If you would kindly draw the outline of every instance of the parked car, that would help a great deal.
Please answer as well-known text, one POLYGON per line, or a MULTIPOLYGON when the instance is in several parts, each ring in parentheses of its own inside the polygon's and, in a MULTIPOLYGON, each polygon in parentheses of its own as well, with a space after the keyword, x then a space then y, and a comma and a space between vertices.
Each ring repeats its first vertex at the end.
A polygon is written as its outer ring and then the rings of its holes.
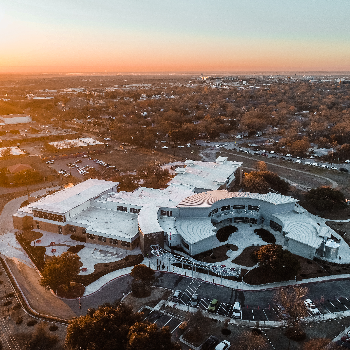
POLYGON ((200 349, 203 350, 210 350, 214 349, 214 348, 218 343, 219 345, 220 340, 216 337, 212 335, 208 337, 206 341, 202 344, 200 349))
POLYGON ((241 306, 239 302, 235 302, 233 306, 232 314, 232 318, 239 319, 241 319, 242 315, 242 313, 241 306))
POLYGON ((181 295, 181 291, 179 290, 175 290, 174 295, 173 294, 174 298, 179 298, 181 295))
POLYGON ((207 309, 210 312, 215 312, 217 308, 218 304, 218 300, 217 299, 213 299, 209 305, 207 309))
POLYGON ((303 301, 305 302, 304 303, 308 311, 314 315, 316 315, 321 314, 317 307, 315 306, 311 300, 312 299, 307 299, 303 301))
POLYGON ((225 340, 224 340, 218 344, 215 348, 215 350, 224 350, 228 349, 231 345, 229 341, 225 340))
POLYGON ((191 307, 197 307, 198 305, 199 300, 198 295, 199 294, 193 294, 191 298, 190 303, 191 307))

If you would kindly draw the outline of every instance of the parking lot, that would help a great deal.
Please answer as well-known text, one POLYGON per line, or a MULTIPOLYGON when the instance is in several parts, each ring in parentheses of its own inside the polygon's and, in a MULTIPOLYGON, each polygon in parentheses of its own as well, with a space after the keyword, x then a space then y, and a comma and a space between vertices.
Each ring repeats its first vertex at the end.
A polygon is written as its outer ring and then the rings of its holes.
POLYGON ((179 327, 182 322, 181 320, 175 317, 157 310, 153 310, 147 307, 146 307, 141 310, 143 312, 144 316, 144 320, 155 324, 160 328, 164 327, 165 326, 169 327, 170 331, 174 336, 179 335, 179 327))
POLYGON ((64 176, 67 176, 71 175, 79 179, 83 179, 84 175, 88 173, 89 170, 94 169, 101 171, 110 165, 96 158, 87 157, 75 157, 62 159, 58 159, 53 161, 47 161, 48 165, 64 176))
MULTIPOLYGON (((171 301, 177 304, 187 306, 190 310, 194 311, 191 299, 194 294, 198 295, 198 302, 195 307, 208 312, 208 308, 213 299, 217 299, 217 303, 212 313, 218 315, 231 318, 235 318, 233 314, 233 307, 235 302, 239 302, 241 307, 241 315, 240 319, 252 321, 279 321, 279 310, 274 301, 275 290, 249 291, 235 290, 219 287, 199 280, 188 278, 181 278, 178 276, 176 282, 175 280, 178 296, 172 296, 171 301)), ((350 281, 345 280, 339 281, 331 281, 322 283, 308 284, 309 292, 308 297, 315 308, 309 308, 307 312, 308 316, 323 315, 350 310, 350 296, 347 289, 350 281), (338 291, 341 296, 334 294, 334 291, 338 291)))

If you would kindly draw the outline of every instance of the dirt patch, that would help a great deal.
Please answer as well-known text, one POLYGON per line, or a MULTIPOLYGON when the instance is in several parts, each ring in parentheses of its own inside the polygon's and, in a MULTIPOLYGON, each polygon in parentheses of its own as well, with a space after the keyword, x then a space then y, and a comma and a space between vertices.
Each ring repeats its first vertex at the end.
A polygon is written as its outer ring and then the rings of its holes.
MULTIPOLYGON (((350 265, 344 265, 334 264, 322 261, 318 259, 314 260, 307 259, 296 255, 293 256, 298 259, 301 269, 296 278, 297 281, 301 281, 304 279, 314 278, 333 275, 346 274, 350 272, 350 265)), ((257 267, 247 273, 244 277, 244 281, 249 284, 257 285, 275 282, 283 280, 272 276, 261 267, 257 267)), ((257 248, 255 247, 247 247, 249 248, 257 248)), ((247 254, 249 254, 249 250, 247 250, 247 254)), ((249 261, 249 257, 247 257, 247 261, 249 261)), ((241 256, 238 256, 238 261, 241 256)), ((234 262, 237 263, 235 258, 234 262)))
POLYGON ((252 256, 253 252, 254 252, 260 248, 255 246, 251 246, 246 248, 245 248, 241 254, 233 260, 231 261, 234 263, 242 266, 251 267, 255 266, 257 264, 256 260, 252 259, 252 256))
POLYGON ((254 231, 261 239, 267 243, 269 243, 274 244, 276 241, 276 239, 272 233, 264 229, 260 229, 255 229, 254 231))
POLYGON ((237 251, 238 249, 239 248, 235 245, 231 244, 227 244, 199 254, 194 257, 196 260, 211 263, 219 262, 224 261, 228 259, 227 252, 228 250, 237 251))
POLYGON ((115 166, 121 172, 131 172, 149 164, 155 164, 155 162, 162 164, 164 164, 175 161, 176 159, 174 156, 151 150, 140 148, 135 149, 130 147, 122 148, 117 148, 95 157, 107 163, 115 166))
POLYGON ((123 303, 132 307, 134 312, 136 312, 140 310, 143 306, 155 307, 161 300, 167 300, 172 293, 172 292, 173 291, 158 287, 152 287, 150 296, 143 298, 138 298, 134 297, 131 293, 128 295, 123 299, 123 303))

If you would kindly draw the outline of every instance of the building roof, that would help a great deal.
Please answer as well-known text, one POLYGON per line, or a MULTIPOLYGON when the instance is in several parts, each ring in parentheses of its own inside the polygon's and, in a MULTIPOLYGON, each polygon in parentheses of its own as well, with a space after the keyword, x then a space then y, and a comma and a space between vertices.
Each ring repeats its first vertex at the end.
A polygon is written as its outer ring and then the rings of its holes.
POLYGON ((51 195, 45 197, 36 202, 32 203, 27 206, 28 208, 33 209, 60 214, 64 214, 68 212, 72 209, 92 199, 97 197, 103 193, 110 190, 114 189, 118 183, 114 182, 94 179, 90 179, 72 187, 62 190, 51 195))
POLYGON ((286 237, 294 240, 314 248, 318 248, 322 242, 324 237, 330 237, 331 233, 327 229, 327 233, 324 226, 320 225, 314 220, 306 214, 294 212, 290 212, 282 214, 276 214, 272 215, 280 219, 283 223, 283 230, 286 234, 286 237))
POLYGON ((245 192, 229 192, 226 190, 214 190, 216 191, 211 191, 195 194, 186 198, 179 203, 178 207, 210 207, 214 203, 221 200, 231 198, 241 198, 254 199, 263 201, 271 203, 276 205, 278 204, 295 203, 298 201, 291 197, 290 197, 275 193, 270 193, 264 194, 245 192))
POLYGON ((175 207, 185 198, 193 194, 191 187, 180 185, 172 185, 164 189, 156 189, 141 187, 132 192, 125 192, 123 191, 114 193, 108 196, 103 196, 97 200, 100 201, 106 201, 118 203, 123 204, 127 204, 139 207, 147 206, 151 204, 156 207, 175 207))
POLYGON ((187 243, 192 244, 213 236, 215 235, 214 228, 215 228, 211 222, 211 219, 207 217, 200 217, 192 218, 194 217, 189 218, 177 217, 175 224, 176 230, 182 237, 187 243))
POLYGON ((194 188, 210 190, 216 190, 219 186, 224 184, 227 180, 242 164, 242 162, 227 161, 227 157, 219 157, 216 162, 207 162, 187 160, 185 163, 185 167, 176 169, 177 175, 168 183, 170 184, 185 185, 194 188))
POLYGON ((0 115, 0 120, 1 120, 6 124, 13 124, 28 123, 32 121, 32 118, 29 116, 25 114, 10 114, 8 115, 0 115))
POLYGON ((98 235, 109 238, 117 239, 130 242, 132 241, 134 237, 138 235, 138 220, 137 215, 133 214, 111 210, 107 210, 103 208, 91 207, 74 217, 68 222, 71 224, 85 227, 87 233, 98 235))

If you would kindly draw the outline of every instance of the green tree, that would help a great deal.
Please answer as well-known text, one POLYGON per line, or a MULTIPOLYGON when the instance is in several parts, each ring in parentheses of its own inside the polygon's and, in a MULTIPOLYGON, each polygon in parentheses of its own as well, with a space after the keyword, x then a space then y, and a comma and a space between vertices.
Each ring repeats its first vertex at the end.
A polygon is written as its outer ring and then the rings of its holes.
POLYGON ((168 327, 158 329, 156 325, 146 322, 142 322, 143 317, 142 313, 134 313, 131 307, 124 304, 118 304, 114 306, 107 304, 100 306, 97 310, 93 309, 88 311, 87 315, 74 318, 69 323, 65 343, 68 349, 73 350, 96 350, 100 349, 107 350, 136 350, 140 349, 151 350, 162 349, 177 350, 181 348, 176 345, 171 343, 171 334, 168 327))
MULTIPOLYGON (((284 194, 288 192, 289 188, 289 184, 284 180, 280 178, 277 174, 270 171, 253 171, 249 173, 245 173, 243 178, 242 185, 245 191, 255 193, 263 193, 261 194, 268 193, 269 191, 278 192, 284 194)), ((263 164, 259 164, 257 165, 263 167, 263 164)))
POLYGON ((321 187, 314 189, 312 189, 305 194, 305 200, 312 206, 318 210, 323 211, 330 211, 343 209, 347 206, 344 194, 340 191, 329 187, 321 187))
POLYGON ((139 264, 134 266, 131 272, 131 276, 134 278, 132 284, 132 290, 133 294, 137 297, 144 297, 150 295, 151 289, 150 290, 151 284, 154 280, 155 276, 155 272, 150 268, 147 266, 143 264, 139 264))
POLYGON ((70 283, 75 280, 80 270, 81 263, 78 255, 68 252, 66 252, 59 256, 55 256, 47 262, 45 264, 44 268, 41 273, 42 274, 41 285, 51 288, 56 291, 58 287, 62 285, 69 289, 70 283))
POLYGON ((181 350, 181 346, 179 344, 171 342, 171 333, 169 327, 163 327, 160 329, 154 324, 147 323, 143 322, 139 322, 131 326, 129 331, 128 338, 128 343, 127 350, 156 350, 160 349, 169 350, 181 350))

